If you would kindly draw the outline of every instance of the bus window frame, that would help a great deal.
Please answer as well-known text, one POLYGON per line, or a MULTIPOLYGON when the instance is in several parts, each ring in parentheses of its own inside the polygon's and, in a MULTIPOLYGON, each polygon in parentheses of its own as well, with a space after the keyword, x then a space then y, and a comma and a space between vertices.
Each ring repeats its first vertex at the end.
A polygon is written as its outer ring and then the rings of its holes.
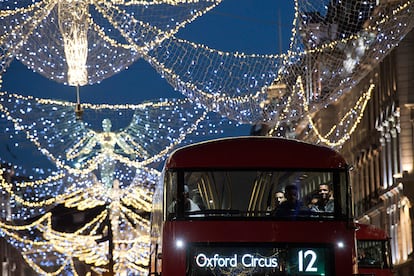
MULTIPOLYGON (((200 219, 200 217, 196 215, 203 212, 199 211, 190 214, 184 210, 184 204, 180 204, 184 201, 184 196, 185 174, 191 172, 210 172, 239 171, 247 171, 266 172, 283 171, 306 172, 311 172, 332 173, 332 187, 334 190, 334 199, 335 209, 332 215, 321 216, 328 221, 328 216, 335 220, 348 220, 353 217, 353 211, 350 192, 351 190, 351 186, 349 181, 348 168, 327 169, 327 168, 318 169, 294 168, 285 169, 281 168, 251 168, 247 169, 241 168, 221 168, 217 169, 211 168, 206 169, 206 168, 199 169, 199 168, 176 168, 165 171, 166 179, 163 184, 165 200, 164 209, 164 221, 173 220, 184 221, 189 220, 200 219), (167 195, 172 182, 174 182, 172 175, 176 175, 177 178, 175 183, 177 192, 176 196, 177 208, 176 214, 172 216, 169 214, 168 207, 169 202, 167 197, 172 195, 167 195), (334 183, 340 183, 336 185, 340 189, 334 189, 334 183), (340 184, 345 183, 345 187, 340 184), (165 181, 169 181, 171 183, 166 183, 165 181), (345 207, 341 205, 345 203, 345 207)), ((212 216, 211 216, 210 219, 224 219, 212 216)), ((245 220, 248 216, 239 216, 245 220)), ((277 219, 277 217, 268 216, 273 219, 277 219)), ((315 219, 320 219, 320 216, 315 216, 315 219)), ((201 218, 206 219, 202 215, 201 218)), ((225 218, 231 219, 229 216, 225 218)))

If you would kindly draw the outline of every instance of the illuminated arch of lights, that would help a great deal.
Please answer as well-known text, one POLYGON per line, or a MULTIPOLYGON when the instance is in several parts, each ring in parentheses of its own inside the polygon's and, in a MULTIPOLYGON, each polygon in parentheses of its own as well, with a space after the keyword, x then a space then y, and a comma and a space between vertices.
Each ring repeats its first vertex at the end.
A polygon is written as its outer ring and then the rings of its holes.
MULTIPOLYGON (((29 221, 37 216, 50 213, 53 207, 60 204, 68 208, 75 208, 80 211, 107 205, 107 213, 114 236, 114 268, 116 272, 126 271, 142 274, 148 261, 149 233, 149 220, 145 215, 151 211, 152 195, 155 184, 159 179, 159 166, 168 152, 181 145, 210 137, 219 137, 228 129, 236 128, 237 125, 215 113, 207 112, 200 106, 195 105, 187 99, 177 99, 162 100, 134 105, 103 105, 84 104, 83 120, 79 120, 74 111, 75 103, 36 98, 1 92, 0 107, 2 124, 12 141, 27 140, 41 154, 46 156, 55 166, 57 171, 49 172, 47 177, 42 177, 38 174, 12 184, 0 177, 0 190, 4 198, 8 198, 9 205, 2 209, 2 221, 14 222, 2 229, 2 234, 13 245, 25 253, 31 245, 33 254, 24 254, 25 259, 36 272, 42 273, 56 267, 56 275, 62 275, 62 270, 73 270, 72 259, 81 260, 100 272, 108 263, 108 243, 97 243, 97 230, 89 232, 60 233, 47 225, 37 225, 35 230, 30 230, 33 236, 28 236, 17 229, 13 233, 9 228, 17 222, 29 221), (100 126, 101 121, 106 121, 107 116, 113 118, 117 116, 126 122, 125 127, 117 130, 95 130, 94 128, 109 127, 104 125, 100 126), (57 261, 45 264, 43 259, 51 259, 57 261), (39 234, 44 242, 38 246, 39 234)), ((109 229, 97 216, 95 229, 109 229)))
MULTIPOLYGON (((3 1, 1 5, 4 25, 0 38, 1 45, 15 45, 15 47, 3 47, 2 62, 16 57, 35 71, 51 79, 77 86, 96 83, 124 69, 138 58, 146 60, 177 90, 193 101, 202 104, 207 109, 244 123, 264 122, 272 125, 281 121, 293 125, 306 115, 302 101, 289 102, 296 96, 295 83, 298 77, 302 78, 308 101, 308 112, 312 112, 335 101, 354 86, 377 64, 390 52, 413 27, 414 20, 411 14, 413 2, 409 0, 381 1, 374 0, 349 2, 318 0, 293 0, 295 12, 289 52, 278 55, 266 55, 224 52, 204 45, 177 38, 178 30, 218 5, 221 1, 206 0, 180 1, 77 1, 77 8, 73 11, 68 8, 69 1, 44 1, 29 2, 3 1), (289 103, 291 108, 287 117, 284 110, 289 103), (69 81, 70 74, 76 81, 69 81), (88 81, 82 80, 86 74, 88 81), (113 57, 116 61, 107 60, 113 57)), ((2 63, 5 71, 8 63, 2 63)))
POLYGON ((414 21, 412 15, 413 1, 356 1, 354 6, 342 2, 331 1, 331 5, 327 5, 327 1, 297 0, 295 4, 295 20, 293 24, 290 50, 284 55, 261 55, 224 52, 174 37, 169 38, 143 56, 154 67, 178 90, 188 97, 226 116, 245 122, 268 122, 269 126, 281 121, 293 125, 299 120, 306 117, 308 113, 335 102, 346 92, 355 87, 362 78, 391 51, 412 28, 414 21), (290 101, 301 96, 295 88, 297 78, 302 78, 307 99, 307 110, 304 110, 303 101, 290 101), (290 106, 288 114, 285 106, 290 106), (178 60, 170 57, 180 57, 178 60))
POLYGON ((158 0, 138 1, 118 0, 114 1, 106 0, 23 0, 19 1, 3 0, 0 4, 0 53, 0 71, 6 70, 12 59, 17 58, 29 68, 55 81, 74 86, 79 86, 96 83, 126 68, 144 53, 179 31, 183 27, 219 4, 222 0, 158 0))

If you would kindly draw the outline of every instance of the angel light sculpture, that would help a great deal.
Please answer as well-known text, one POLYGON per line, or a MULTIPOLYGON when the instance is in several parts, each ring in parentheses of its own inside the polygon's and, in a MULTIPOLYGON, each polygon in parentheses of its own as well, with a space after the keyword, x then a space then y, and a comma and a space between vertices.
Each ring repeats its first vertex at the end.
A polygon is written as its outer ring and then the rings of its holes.
POLYGON ((107 187, 111 187, 114 180, 115 160, 114 156, 118 154, 129 155, 133 159, 136 154, 141 158, 145 158, 149 157, 149 153, 144 148, 138 144, 134 144, 137 150, 130 146, 126 141, 133 141, 133 138, 129 136, 129 134, 122 132, 117 133, 111 132, 112 124, 110 119, 107 118, 102 121, 103 132, 92 131, 90 135, 91 137, 85 145, 80 145, 79 143, 67 151, 67 159, 72 160, 79 156, 79 162, 83 160, 82 156, 88 156, 97 146, 101 147, 97 150, 100 152, 99 163, 98 165, 102 183, 107 187))

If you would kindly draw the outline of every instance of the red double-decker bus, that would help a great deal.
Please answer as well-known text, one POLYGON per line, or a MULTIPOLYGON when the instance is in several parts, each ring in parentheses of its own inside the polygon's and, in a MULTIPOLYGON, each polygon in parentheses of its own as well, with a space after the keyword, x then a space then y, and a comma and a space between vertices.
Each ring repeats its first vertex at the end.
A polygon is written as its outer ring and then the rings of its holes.
POLYGON ((178 149, 169 156, 164 167, 162 179, 155 193, 152 217, 150 274, 168 276, 191 275, 203 276, 216 275, 351 275, 356 273, 355 225, 353 221, 351 196, 348 178, 348 167, 342 156, 332 149, 293 140, 265 137, 239 137, 214 140, 195 144, 178 149))
POLYGON ((384 230, 369 224, 359 224, 358 222, 356 233, 357 244, 358 260, 358 268, 360 275, 390 276, 394 275, 393 271, 390 238, 384 230))

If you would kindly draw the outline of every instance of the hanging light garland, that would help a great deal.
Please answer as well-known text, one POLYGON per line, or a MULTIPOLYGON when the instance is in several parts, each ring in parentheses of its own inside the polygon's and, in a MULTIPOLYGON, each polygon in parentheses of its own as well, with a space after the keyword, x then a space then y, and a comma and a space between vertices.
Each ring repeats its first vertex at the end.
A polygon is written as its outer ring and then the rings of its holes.
MULTIPOLYGON (((151 65, 177 90, 194 101, 204 105, 207 109, 244 123, 255 123, 261 121, 276 123, 294 121, 302 116, 303 108, 301 102, 292 105, 290 114, 286 114, 283 110, 291 98, 295 98, 294 82, 300 75, 304 81, 307 93, 313 93, 308 98, 312 112, 332 103, 362 79, 372 67, 382 60, 413 27, 414 21, 411 13, 413 1, 399 0, 389 3, 365 2, 358 6, 347 6, 341 3, 327 5, 322 0, 294 0, 295 13, 289 51, 284 55, 248 55, 241 52, 231 53, 213 49, 205 45, 187 41, 176 37, 178 30, 218 5, 220 1, 96 1, 87 6, 85 1, 78 2, 82 7, 75 12, 61 17, 61 22, 73 22, 70 18, 77 16, 83 19, 77 23, 67 24, 70 33, 71 28, 79 29, 88 27, 88 44, 90 61, 96 68, 86 65, 88 74, 88 83, 92 85, 95 72, 101 77, 117 72, 138 58, 143 58, 151 65), (274 110, 260 108, 260 104, 266 100, 265 88, 272 85, 273 82, 286 84, 286 93, 278 99, 278 104, 273 106, 274 110), (114 51, 111 55, 100 53, 94 55, 95 47, 103 46, 114 51), (169 23, 156 18, 156 14, 163 12, 171 19, 169 23), (121 66, 107 60, 112 55, 125 64, 121 66), (112 65, 113 69, 100 70, 105 66, 102 61, 112 65), (344 24, 348 17, 353 19, 353 24, 344 24), (361 15, 354 18, 354 14, 361 15)), ((28 64, 37 65, 35 70, 48 75, 49 78, 67 82, 67 78, 63 75, 57 76, 62 69, 49 59, 45 58, 53 69, 49 72, 48 65, 34 60, 36 56, 28 53, 20 53, 31 60, 28 64)), ((4 20, 13 19, 24 12, 35 12, 41 3, 24 8, 16 6, 16 14, 6 10, 4 20)), ((58 26, 45 24, 38 32, 38 36, 44 38, 51 34, 45 30, 53 31, 58 26)), ((48 39, 34 41, 34 37, 30 35, 31 40, 26 41, 27 48, 40 49, 35 43, 41 44, 48 39)), ((46 47, 42 54, 64 56, 56 47, 50 48, 46 47)), ((49 16, 58 18, 56 7, 49 16)), ((86 68, 82 64, 78 68, 86 68)))
MULTIPOLYGON (((95 207, 108 205, 110 212, 105 215, 110 218, 114 239, 114 258, 116 271, 132 271, 143 273, 148 262, 149 236, 149 219, 141 216, 140 212, 149 213, 151 209, 153 188, 159 177, 159 172, 154 168, 145 166, 163 158, 169 151, 193 136, 220 135, 225 129, 226 120, 220 122, 214 114, 208 116, 206 111, 187 100, 172 100, 146 103, 139 105, 100 105, 84 104, 87 116, 89 111, 101 113, 107 109, 120 114, 121 109, 134 112, 132 125, 127 126, 122 134, 117 134, 105 126, 103 131, 92 130, 86 122, 76 120, 72 103, 29 97, 1 92, 0 106, 1 118, 14 126, 15 131, 24 133, 27 139, 53 162, 59 170, 46 178, 9 183, 0 175, 0 187, 16 204, 20 208, 13 208, 12 212, 19 212, 22 208, 30 210, 29 217, 46 211, 57 204, 62 204, 69 208, 75 208, 81 211, 95 207), (112 149, 106 150, 107 137, 111 137, 118 142, 117 150, 123 150, 122 155, 112 149), (145 137, 151 138, 149 146, 145 146, 145 137), (83 157, 92 156, 92 163, 83 157), (106 181, 105 175, 109 175, 112 182, 106 181), (109 159, 111 164, 103 165, 109 159), (208 117, 214 115, 214 119, 208 117)), ((62 255, 59 268, 54 273, 58 274, 65 270, 71 269, 71 259, 75 258, 91 265, 97 269, 108 264, 108 256, 103 253, 108 251, 108 245, 93 243, 97 238, 96 229, 107 228, 99 215, 95 220, 96 224, 93 231, 90 226, 86 225, 90 232, 61 233, 53 229, 51 225, 37 224, 35 237, 42 234, 45 244, 25 244, 34 252, 45 252, 45 247, 53 248, 53 254, 62 255)), ((39 264, 41 260, 34 254, 24 256, 28 263, 37 271, 47 271, 39 264)), ((6 229, 3 233, 10 237, 9 241, 20 239, 18 233, 13 233, 6 229)), ((26 214, 13 213, 13 219, 27 219, 26 214)))
POLYGON ((320 142, 325 144, 331 147, 338 147, 343 145, 351 136, 354 132, 361 121, 367 104, 371 98, 372 92, 376 86, 373 84, 371 84, 367 91, 362 94, 351 109, 343 115, 339 122, 332 126, 330 130, 324 135, 322 135, 315 123, 313 119, 313 115, 309 113, 309 107, 305 91, 302 80, 298 78, 297 82, 303 101, 304 109, 306 113, 306 116, 312 130, 314 131, 320 142), (337 139, 338 140, 334 140, 334 138, 329 138, 335 131, 337 139))
MULTIPOLYGON (((28 97, 2 92, 2 97, 0 101, 0 111, 3 112, 3 117, 13 123, 16 130, 26 133, 26 137, 45 155, 59 167, 73 174, 85 174, 97 169, 98 165, 108 160, 108 153, 112 162, 118 162, 129 167, 139 168, 150 165, 163 159, 164 156, 198 128, 204 122, 212 122, 207 113, 202 107, 193 104, 188 100, 168 100, 156 103, 148 103, 140 105, 118 105, 114 107, 107 105, 100 106, 87 104, 82 105, 86 109, 100 109, 104 108, 133 110, 135 113, 129 126, 119 133, 108 131, 108 133, 95 131, 87 128, 88 126, 81 121, 77 121, 73 109, 73 103, 53 101, 28 97), (127 144, 132 151, 127 155, 108 151, 115 145, 105 148, 107 144, 106 140, 109 135, 116 144, 127 144), (97 146, 101 148, 102 152, 95 151, 95 155, 79 163, 78 159, 88 154, 97 146), (66 152, 65 157, 60 154, 66 152), (157 139, 157 143, 152 142, 157 139)), ((214 132, 214 128, 204 128, 208 131, 214 132)))
POLYGON ((176 33, 182 28, 218 5, 222 0, 164 1, 131 1, 79 0, 75 1, 65 0, 59 0, 21 1, 3 0, 0 4, 0 37, 0 72, 5 72, 12 59, 16 57, 29 68, 53 80, 74 86, 97 83, 125 69, 139 57, 139 51, 147 51, 164 40, 176 33), (133 44, 139 46, 125 50, 121 47, 113 47, 99 36, 105 34, 114 44, 133 44))
POLYGON ((321 1, 295 1, 296 5, 293 37, 291 41, 291 49, 284 55, 249 55, 242 53, 228 53, 174 37, 165 40, 143 56, 171 85, 186 96, 195 100, 210 109, 241 122, 252 123, 263 121, 291 123, 300 119, 304 112, 301 101, 294 103, 288 115, 283 111, 292 97, 296 99, 295 81, 300 76, 305 83, 305 88, 308 94, 309 106, 314 111, 333 103, 353 87, 398 44, 405 34, 412 29, 414 22, 410 12, 413 7, 411 1, 398 1, 388 4, 369 2, 364 3, 359 9, 341 4, 327 6, 321 1), (263 88, 271 86, 273 82, 286 85, 286 93, 278 98, 273 110, 260 108, 260 104, 267 99, 263 88), (355 24, 345 25, 346 18, 360 12, 365 15, 356 19, 355 24), (239 102, 229 101, 225 99, 243 99, 239 102), (401 26, 396 32, 394 26, 401 26))

